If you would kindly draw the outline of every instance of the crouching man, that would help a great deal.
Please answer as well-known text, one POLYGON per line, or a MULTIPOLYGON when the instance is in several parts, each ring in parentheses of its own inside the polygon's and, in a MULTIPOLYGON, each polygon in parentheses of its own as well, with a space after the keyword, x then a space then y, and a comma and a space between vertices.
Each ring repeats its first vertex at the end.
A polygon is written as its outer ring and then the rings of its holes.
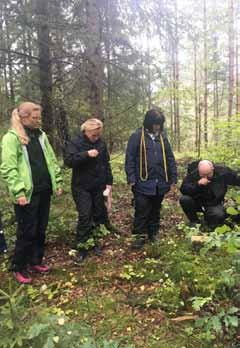
POLYGON ((197 165, 197 161, 190 169, 181 186, 180 190, 183 195, 180 198, 180 204, 184 212, 188 218, 191 225, 193 225, 199 222, 198 212, 203 212, 205 222, 211 231, 213 230, 218 226, 224 223, 226 217, 226 213, 224 209, 224 198, 228 188, 228 185, 240 186, 240 178, 235 171, 227 167, 215 165, 210 160, 202 160, 197 165))

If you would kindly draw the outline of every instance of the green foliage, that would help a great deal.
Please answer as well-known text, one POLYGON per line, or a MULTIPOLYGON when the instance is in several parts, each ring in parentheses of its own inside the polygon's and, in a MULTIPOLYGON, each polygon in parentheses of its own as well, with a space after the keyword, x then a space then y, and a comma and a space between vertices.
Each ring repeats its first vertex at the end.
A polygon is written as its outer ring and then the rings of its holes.
POLYGON ((86 242, 82 243, 78 243, 77 246, 78 249, 83 249, 88 250, 92 248, 103 238, 110 234, 110 233, 103 224, 98 227, 94 228, 93 232, 92 233, 92 237, 87 240, 86 242))
MULTIPOLYGON (((0 323, 0 348, 7 348, 31 347, 40 348, 52 348, 56 347, 63 348, 71 347, 76 348, 116 348, 120 346, 127 348, 133 348, 133 345, 125 345, 119 340, 107 339, 104 337, 97 337, 94 333, 93 328, 87 323, 83 321, 73 321, 61 311, 57 315, 51 313, 52 309, 46 308, 39 311, 36 308, 36 314, 30 312, 34 309, 27 306, 24 289, 23 285, 19 287, 14 292, 10 282, 9 293, 0 289, 0 314, 1 318, 0 323)), ((40 296, 37 291, 30 287, 28 291, 29 300, 34 298, 34 300, 40 296)), ((49 295, 52 291, 46 288, 41 290, 46 294, 46 289, 50 300, 49 295)), ((37 301, 33 302, 36 306, 37 301)))
POLYGON ((227 309, 223 308, 218 311, 215 315, 210 314, 205 316, 201 318, 196 321, 196 328, 200 328, 204 330, 205 334, 211 339, 213 339, 217 337, 222 338, 227 335, 232 338, 235 332, 237 327, 238 327, 239 321, 237 314, 239 310, 235 307, 233 306, 227 309))

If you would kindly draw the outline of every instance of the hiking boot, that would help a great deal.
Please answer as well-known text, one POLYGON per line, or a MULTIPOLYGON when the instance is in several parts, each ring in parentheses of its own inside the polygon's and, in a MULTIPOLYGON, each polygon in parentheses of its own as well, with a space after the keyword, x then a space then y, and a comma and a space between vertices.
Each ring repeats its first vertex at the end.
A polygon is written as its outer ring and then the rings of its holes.
POLYGON ((100 246, 95 245, 92 250, 93 250, 93 253, 97 256, 102 256, 102 251, 100 247, 100 246))
POLYGON ((160 241, 160 238, 159 233, 153 233, 149 234, 149 241, 153 243, 156 243, 160 241))
POLYGON ((42 264, 38 265, 29 265, 29 270, 34 272, 41 273, 48 273, 50 271, 50 267, 46 265, 42 264))
POLYGON ((135 238, 132 243, 131 245, 131 249, 134 250, 138 250, 142 249, 145 243, 145 239, 143 238, 135 237, 135 238))
POLYGON ((30 277, 26 271, 17 271, 15 272, 14 273, 15 278, 17 281, 18 282, 22 284, 30 284, 32 281, 31 277, 30 277))
POLYGON ((76 262, 78 263, 82 263, 86 258, 88 254, 88 251, 84 249, 82 250, 80 250, 78 256, 77 254, 77 258, 76 262))

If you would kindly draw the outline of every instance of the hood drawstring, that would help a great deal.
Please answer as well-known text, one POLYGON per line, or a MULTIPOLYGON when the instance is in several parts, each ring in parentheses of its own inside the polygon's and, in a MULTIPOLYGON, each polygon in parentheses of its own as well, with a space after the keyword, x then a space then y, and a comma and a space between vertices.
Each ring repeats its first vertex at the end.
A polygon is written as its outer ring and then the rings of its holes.
MULTIPOLYGON (((144 127, 142 127, 140 145, 140 177, 141 181, 147 181, 148 179, 148 169, 147 158, 146 145, 145 138, 144 127), (144 167, 145 169, 145 176, 143 173, 144 167)), ((161 133, 160 135, 160 140, 162 149, 163 159, 163 160, 165 175, 166 182, 168 182, 167 163, 165 147, 163 139, 161 133)))
POLYGON ((164 142, 161 133, 160 136, 160 140, 162 148, 163 157, 164 167, 166 182, 170 181, 168 179, 167 164, 166 154, 164 142))

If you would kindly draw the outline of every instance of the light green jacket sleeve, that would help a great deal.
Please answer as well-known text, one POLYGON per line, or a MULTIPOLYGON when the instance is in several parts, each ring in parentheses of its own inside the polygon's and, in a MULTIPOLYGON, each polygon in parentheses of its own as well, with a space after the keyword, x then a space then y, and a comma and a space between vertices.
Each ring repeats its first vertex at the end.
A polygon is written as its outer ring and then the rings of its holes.
POLYGON ((1 163, 0 170, 2 178, 4 179, 8 187, 10 193, 16 200, 20 197, 25 195, 25 185, 23 181, 19 172, 18 165, 18 153, 21 148, 21 143, 20 145, 18 138, 14 134, 8 133, 2 138, 1 151, 1 163))

